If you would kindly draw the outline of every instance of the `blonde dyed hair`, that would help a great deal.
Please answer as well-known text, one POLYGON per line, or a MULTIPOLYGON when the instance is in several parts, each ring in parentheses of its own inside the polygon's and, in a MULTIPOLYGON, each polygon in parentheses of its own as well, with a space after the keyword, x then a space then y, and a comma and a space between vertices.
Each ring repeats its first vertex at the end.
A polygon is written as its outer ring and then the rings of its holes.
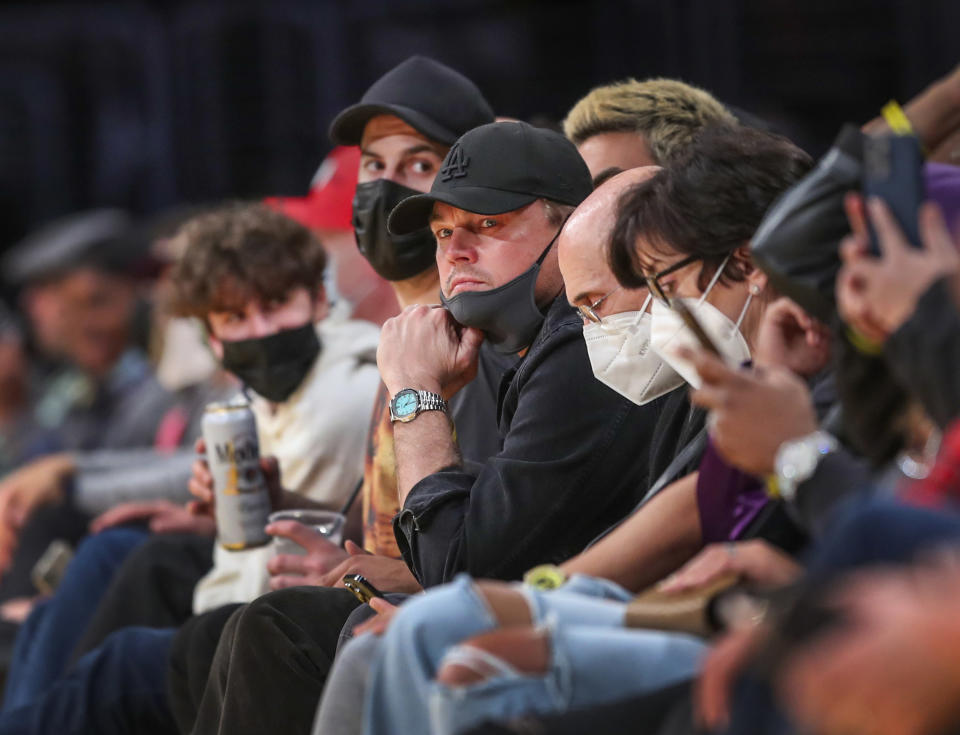
POLYGON ((563 122, 565 136, 578 146, 586 140, 599 134, 613 132, 632 132, 642 135, 659 163, 668 162, 690 145, 698 132, 707 125, 717 123, 737 125, 736 118, 717 100, 704 90, 677 80, 658 78, 642 81, 632 79, 596 87, 574 105, 563 122))

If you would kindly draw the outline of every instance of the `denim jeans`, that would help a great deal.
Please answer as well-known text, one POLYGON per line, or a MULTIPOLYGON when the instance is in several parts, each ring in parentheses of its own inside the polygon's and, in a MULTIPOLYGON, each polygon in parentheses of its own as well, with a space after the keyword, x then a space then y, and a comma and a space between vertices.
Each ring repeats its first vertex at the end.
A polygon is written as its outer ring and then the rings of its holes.
POLYGON ((381 643, 381 637, 368 634, 358 636, 339 650, 322 695, 312 730, 313 735, 361 735, 363 728, 362 712, 372 664, 381 643))
POLYGON ((85 539, 80 545, 53 597, 37 605, 18 632, 5 689, 2 713, 32 703, 64 673, 70 656, 93 616, 101 599, 117 570, 127 556, 149 536, 144 528, 118 527, 85 539))
POLYGON ((0 715, 0 735, 85 735, 89 733, 100 735, 167 735, 178 730, 170 712, 165 684, 169 650, 175 629, 157 629, 130 627, 110 635, 101 647, 83 656, 67 675, 60 678, 38 698, 28 705, 9 710, 0 715))
POLYGON ((521 587, 529 602, 535 626, 547 628, 552 655, 545 674, 529 675, 508 669, 477 684, 453 688, 433 681, 448 652, 464 639, 497 628, 496 619, 467 576, 460 576, 453 582, 410 600, 394 618, 374 658, 364 710, 364 731, 369 735, 402 732, 457 733, 485 720, 529 713, 555 712, 605 702, 672 684, 693 676, 705 645, 691 636, 623 628, 624 609, 631 593, 603 580, 576 576, 560 590, 543 592, 521 587))

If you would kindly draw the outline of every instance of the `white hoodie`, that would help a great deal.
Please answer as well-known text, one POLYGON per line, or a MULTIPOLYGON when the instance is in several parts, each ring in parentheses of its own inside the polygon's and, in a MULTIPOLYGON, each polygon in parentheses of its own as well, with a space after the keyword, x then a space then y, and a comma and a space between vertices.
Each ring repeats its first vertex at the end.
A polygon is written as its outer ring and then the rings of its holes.
MULTIPOLYGON (((283 487, 335 508, 344 502, 362 476, 368 429, 374 400, 380 380, 375 358, 379 329, 371 323, 357 320, 337 320, 334 316, 318 324, 317 330, 321 344, 320 356, 298 389, 282 404, 273 404, 258 396, 253 397, 252 408, 256 416, 261 456, 277 456, 283 487)), ((273 553, 271 545, 240 551, 228 551, 217 544, 214 553, 214 567, 195 587, 193 608, 195 615, 229 603, 246 603, 269 591, 269 575, 265 566, 273 553)))

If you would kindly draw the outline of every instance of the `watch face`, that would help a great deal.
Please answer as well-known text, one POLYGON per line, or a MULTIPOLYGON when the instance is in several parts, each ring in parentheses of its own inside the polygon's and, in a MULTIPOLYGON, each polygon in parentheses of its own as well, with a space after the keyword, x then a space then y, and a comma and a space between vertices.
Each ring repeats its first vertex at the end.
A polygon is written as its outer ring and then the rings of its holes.
POLYGON ((418 397, 416 391, 409 389, 404 389, 397 394, 393 400, 394 405, 393 410, 396 417, 401 418, 409 416, 415 413, 418 406, 418 397))

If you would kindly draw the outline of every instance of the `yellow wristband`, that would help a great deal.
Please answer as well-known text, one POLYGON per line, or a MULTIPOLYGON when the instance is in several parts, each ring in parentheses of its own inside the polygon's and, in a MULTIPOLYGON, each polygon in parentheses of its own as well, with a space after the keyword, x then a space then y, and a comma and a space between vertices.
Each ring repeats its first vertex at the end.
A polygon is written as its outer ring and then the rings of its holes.
POLYGON ((550 564, 542 564, 531 569, 524 574, 523 581, 526 585, 543 590, 548 590, 555 589, 563 585, 566 581, 566 574, 557 566, 550 564))
POLYGON ((881 110, 881 114, 884 119, 893 132, 898 135, 916 135, 913 127, 902 108, 897 101, 891 99, 881 110))
POLYGON ((767 494, 770 498, 777 499, 781 497, 778 478, 776 474, 771 474, 767 476, 765 481, 767 494))

